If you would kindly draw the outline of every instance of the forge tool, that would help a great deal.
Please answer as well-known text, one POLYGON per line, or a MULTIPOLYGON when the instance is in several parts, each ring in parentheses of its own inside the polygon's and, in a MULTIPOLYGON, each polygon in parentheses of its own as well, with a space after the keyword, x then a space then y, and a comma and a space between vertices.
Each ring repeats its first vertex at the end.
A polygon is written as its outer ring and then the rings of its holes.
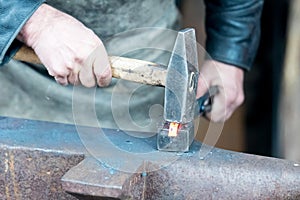
MULTIPOLYGON (((198 76, 199 76, 195 29, 190 28, 179 31, 177 37, 168 66, 168 67, 158 64, 146 61, 122 57, 112 56, 109 57, 112 69, 112 76, 116 78, 147 84, 161 86, 165 86, 165 94, 164 117, 165 122, 158 132, 157 141, 157 146, 158 150, 167 151, 183 152, 187 151, 194 138, 194 127, 193 122, 195 117, 206 112, 209 112, 211 108, 212 98, 217 92, 217 87, 211 88, 204 96, 197 100, 196 96, 198 76)), ((24 45, 17 53, 14 58, 18 60, 32 63, 41 64, 41 62, 33 50, 24 45)))
POLYGON ((218 92, 218 87, 214 86, 203 96, 197 100, 196 95, 198 83, 199 70, 198 67, 197 46, 195 33, 194 29, 183 29, 178 33, 172 53, 168 66, 165 91, 164 114, 165 123, 158 133, 157 140, 157 146, 159 150, 167 151, 184 152, 188 151, 191 144, 194 139, 194 118, 206 113, 211 111, 213 98, 218 92))

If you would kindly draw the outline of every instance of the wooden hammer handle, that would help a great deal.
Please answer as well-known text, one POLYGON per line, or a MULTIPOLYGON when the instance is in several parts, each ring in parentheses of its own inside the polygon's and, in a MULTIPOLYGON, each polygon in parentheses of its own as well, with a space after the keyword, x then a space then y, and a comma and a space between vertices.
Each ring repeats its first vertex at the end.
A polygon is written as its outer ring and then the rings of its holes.
MULTIPOLYGON (((146 61, 141 60, 122 57, 114 56, 109 56, 110 61, 112 70, 112 75, 113 77, 140 83, 161 86, 165 86, 166 75, 167 73, 166 67, 158 64, 146 61)), ((32 49, 24 45, 19 50, 14 57, 14 59, 21 61, 37 64, 42 64, 38 57, 32 49)))

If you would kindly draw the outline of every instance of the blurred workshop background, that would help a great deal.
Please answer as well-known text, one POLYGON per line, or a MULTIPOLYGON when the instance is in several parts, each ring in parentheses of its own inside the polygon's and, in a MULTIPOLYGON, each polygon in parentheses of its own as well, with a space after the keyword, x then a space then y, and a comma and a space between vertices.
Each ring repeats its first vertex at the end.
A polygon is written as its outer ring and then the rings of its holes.
MULTIPOLYGON (((300 95, 300 82, 299 78, 300 72, 300 0, 265 0, 261 23, 261 39, 259 48, 255 62, 251 71, 245 74, 245 93, 246 99, 244 103, 225 124, 224 128, 216 146, 226 149, 261 155, 278 157, 293 160, 300 160, 300 134, 298 130, 300 126, 300 103, 299 99, 300 95)), ((197 31, 197 39, 204 47, 205 35, 204 24, 205 8, 203 0, 183 0, 178 2, 179 8, 181 9, 184 27, 195 27, 197 31)), ((203 140, 208 126, 208 122, 201 118, 197 138, 203 140)))

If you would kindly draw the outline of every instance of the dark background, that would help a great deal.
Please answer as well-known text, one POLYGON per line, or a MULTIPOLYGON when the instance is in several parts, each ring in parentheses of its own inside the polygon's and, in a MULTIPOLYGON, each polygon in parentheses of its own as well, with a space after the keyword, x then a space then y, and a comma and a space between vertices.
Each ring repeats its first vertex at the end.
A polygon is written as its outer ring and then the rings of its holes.
MULTIPOLYGON (((245 93, 246 99, 244 103, 234 114, 230 120, 226 123, 222 134, 217 144, 217 146, 222 148, 262 155, 280 157, 278 149, 278 132, 277 127, 278 105, 280 92, 280 88, 285 54, 289 8, 290 0, 265 0, 261 21, 261 39, 255 62, 250 72, 245 73, 245 93)), ((195 0, 185 0, 183 1, 177 1, 178 6, 182 13, 183 23, 184 27, 195 27, 197 32, 197 41, 203 45, 205 40, 204 19, 204 5, 203 1, 195 0)), ((204 123, 198 132, 197 138, 201 140, 204 136, 202 135, 206 128, 207 124, 204 123)))

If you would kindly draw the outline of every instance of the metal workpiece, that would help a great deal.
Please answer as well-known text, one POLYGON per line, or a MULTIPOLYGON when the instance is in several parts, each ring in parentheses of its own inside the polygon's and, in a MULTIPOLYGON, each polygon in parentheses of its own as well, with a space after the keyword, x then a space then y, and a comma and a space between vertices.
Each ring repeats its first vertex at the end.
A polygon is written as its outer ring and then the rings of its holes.
POLYGON ((164 119, 169 122, 186 123, 190 122, 194 120, 194 113, 196 97, 196 91, 199 71, 198 66, 197 49, 197 45, 195 33, 195 29, 190 28, 179 31, 178 33, 168 65, 167 75, 166 80, 165 97, 164 110, 164 119))
POLYGON ((189 151, 189 147, 192 143, 194 139, 195 136, 194 131, 194 123, 193 121, 185 124, 180 124, 176 136, 170 136, 169 133, 169 129, 170 123, 166 122, 160 130, 157 136, 157 146, 158 150, 163 151, 168 151, 173 152, 171 151, 180 152, 187 152, 189 151))
MULTIPOLYGON (((119 150, 126 152, 132 156, 138 155, 144 159, 136 166, 136 170, 131 172, 125 172, 116 166, 103 162, 100 158, 96 158, 88 152, 79 137, 75 126, 55 123, 8 118, 0 118, 0 198, 4 200, 21 199, 137 199, 162 199, 166 200, 189 199, 300 199, 300 168, 299 163, 285 160, 235 152, 210 147, 194 140, 188 153, 157 152, 161 155, 171 156, 177 158, 168 163, 149 160, 146 152, 156 152, 156 137, 144 138, 135 138, 122 131, 107 129, 103 129, 107 139, 119 150)), ((116 159, 116 163, 123 162, 117 155, 111 157, 112 160, 116 159)), ((121 158, 129 162, 133 158, 129 156, 121 158)))

